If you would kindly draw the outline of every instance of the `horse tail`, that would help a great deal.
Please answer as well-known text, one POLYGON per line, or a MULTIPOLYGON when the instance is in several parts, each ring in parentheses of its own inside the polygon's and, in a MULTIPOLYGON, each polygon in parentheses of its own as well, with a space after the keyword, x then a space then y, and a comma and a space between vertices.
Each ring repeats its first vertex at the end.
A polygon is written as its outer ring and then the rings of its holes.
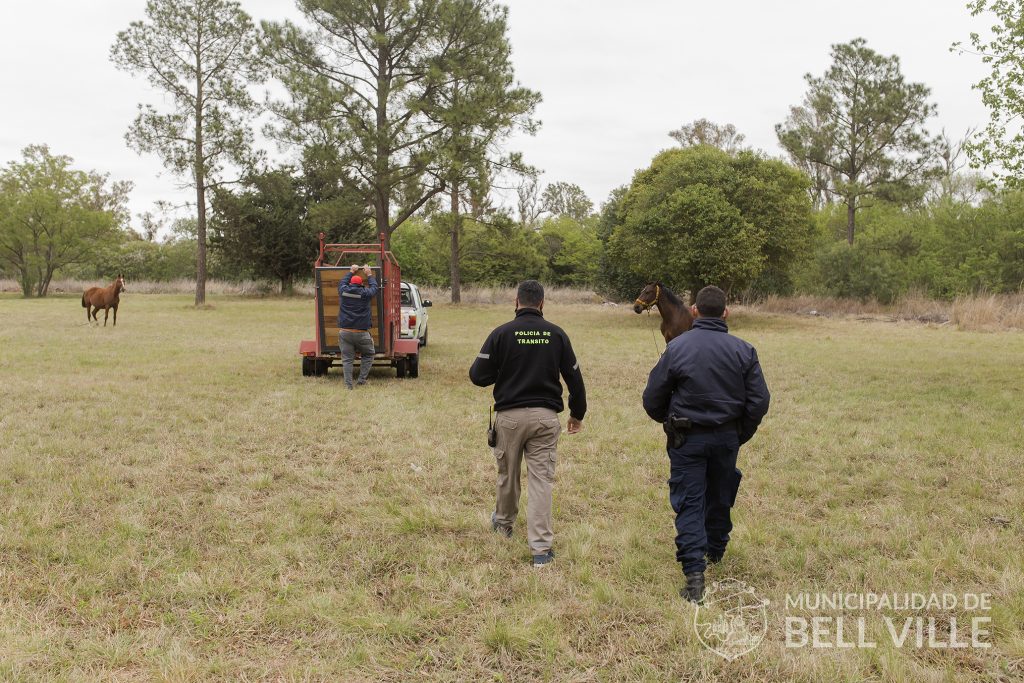
POLYGON ((86 296, 87 292, 83 292, 82 299, 82 307, 88 308, 90 306, 88 305, 86 296))

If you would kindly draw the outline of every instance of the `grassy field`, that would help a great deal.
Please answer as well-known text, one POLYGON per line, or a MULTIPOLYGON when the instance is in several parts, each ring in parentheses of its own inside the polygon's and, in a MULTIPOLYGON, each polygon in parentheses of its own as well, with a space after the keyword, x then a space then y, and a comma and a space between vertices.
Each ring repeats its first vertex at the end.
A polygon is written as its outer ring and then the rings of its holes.
MULTIPOLYGON (((562 438, 555 498, 556 564, 531 570, 522 519, 511 542, 489 531, 495 468, 484 437, 489 393, 469 384, 466 371, 487 331, 510 316, 511 306, 434 307, 419 380, 401 380, 376 369, 367 388, 345 393, 337 370, 325 378, 301 378, 297 347, 312 332, 312 304, 304 299, 213 298, 210 310, 193 310, 187 296, 125 295, 117 328, 86 326, 78 298, 0 301, 0 680, 661 681, 1024 681, 1024 433, 1024 333, 968 333, 924 325, 739 313, 732 329, 757 346, 773 395, 772 410, 757 437, 739 455, 745 479, 734 514, 736 526, 727 560, 708 577, 741 579, 770 601, 767 637, 754 652, 730 662, 705 649, 693 633, 694 609, 681 601, 661 430, 644 415, 638 398, 661 345, 651 333, 657 322, 621 307, 551 306, 547 316, 571 334, 588 383, 590 406, 583 434, 562 438), (788 593, 992 593, 990 649, 930 649, 879 642, 876 648, 786 648, 783 625, 788 593)), ((868 629, 881 633, 879 615, 868 614, 868 629)))

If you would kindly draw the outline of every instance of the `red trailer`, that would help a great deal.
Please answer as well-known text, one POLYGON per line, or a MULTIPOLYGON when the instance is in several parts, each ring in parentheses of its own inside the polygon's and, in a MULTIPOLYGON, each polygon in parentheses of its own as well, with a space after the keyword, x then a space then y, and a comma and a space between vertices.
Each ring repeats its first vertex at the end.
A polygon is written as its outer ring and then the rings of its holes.
POLYGON ((417 377, 419 369, 419 341, 415 339, 400 339, 401 321, 400 287, 401 273, 399 265, 392 252, 387 250, 385 236, 381 235, 379 244, 325 244, 325 233, 319 233, 319 254, 314 266, 315 308, 315 340, 300 341, 299 353, 302 359, 302 375, 307 376, 323 376, 334 362, 341 363, 338 326, 339 300, 338 285, 353 263, 369 263, 381 289, 371 308, 372 320, 370 332, 376 349, 374 365, 395 367, 398 377, 417 377))

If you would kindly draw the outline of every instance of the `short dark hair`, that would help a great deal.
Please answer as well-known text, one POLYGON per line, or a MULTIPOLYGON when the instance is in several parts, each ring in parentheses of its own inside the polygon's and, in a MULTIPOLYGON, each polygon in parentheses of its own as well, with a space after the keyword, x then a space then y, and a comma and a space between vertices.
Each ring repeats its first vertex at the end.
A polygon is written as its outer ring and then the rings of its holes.
POLYGON ((726 296, 723 290, 715 286, 706 286, 698 292, 695 301, 696 306, 699 313, 702 317, 719 318, 723 316, 726 306, 726 296))
POLYGON ((540 306, 544 299, 544 290, 542 284, 535 280, 523 280, 518 287, 517 296, 520 307, 535 308, 540 306))

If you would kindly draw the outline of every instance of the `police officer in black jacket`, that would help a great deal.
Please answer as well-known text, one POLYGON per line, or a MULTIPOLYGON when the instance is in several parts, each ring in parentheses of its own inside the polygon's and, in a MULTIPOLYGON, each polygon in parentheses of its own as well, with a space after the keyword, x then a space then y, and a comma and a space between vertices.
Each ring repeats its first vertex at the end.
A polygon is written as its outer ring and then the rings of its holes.
POLYGON ((753 346, 728 333, 726 297, 722 290, 712 286, 701 289, 691 310, 696 319, 691 330, 672 340, 651 373, 642 400, 649 417, 663 424, 668 435, 668 453, 671 465, 669 484, 671 506, 676 514, 676 553, 687 582, 680 595, 694 602, 703 600, 705 565, 722 560, 732 527, 730 509, 736 500, 741 474, 736 467, 738 448, 752 438, 768 409, 770 396, 753 346))
POLYGON ((497 413, 493 446, 498 470, 496 506, 491 518, 493 530, 509 538, 518 513, 521 463, 526 460, 528 479, 527 535, 535 567, 545 566, 554 559, 551 514, 556 449, 561 427, 557 414, 563 410, 561 376, 569 390, 567 431, 571 434, 580 431, 587 407, 583 377, 568 337, 562 329, 543 318, 544 293, 542 285, 533 279, 520 283, 517 294, 515 319, 494 329, 485 341, 469 371, 471 382, 482 387, 494 385, 493 396, 497 413))

